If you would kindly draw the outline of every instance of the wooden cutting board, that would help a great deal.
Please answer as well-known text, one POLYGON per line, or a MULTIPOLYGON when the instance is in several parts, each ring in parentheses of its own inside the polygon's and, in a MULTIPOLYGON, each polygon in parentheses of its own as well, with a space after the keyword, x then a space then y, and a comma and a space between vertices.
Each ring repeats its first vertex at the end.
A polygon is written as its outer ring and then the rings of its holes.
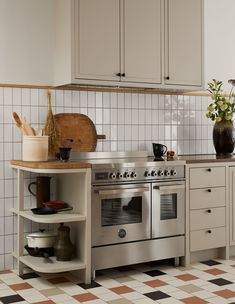
POLYGON ((54 115, 56 123, 57 124, 60 136, 59 142, 61 147, 68 145, 67 139, 73 139, 73 142, 71 143, 72 151, 79 152, 90 152, 95 151, 97 144, 97 139, 104 139, 107 137, 104 135, 97 135, 96 129, 91 119, 87 116, 83 114, 77 113, 60 113, 54 115))

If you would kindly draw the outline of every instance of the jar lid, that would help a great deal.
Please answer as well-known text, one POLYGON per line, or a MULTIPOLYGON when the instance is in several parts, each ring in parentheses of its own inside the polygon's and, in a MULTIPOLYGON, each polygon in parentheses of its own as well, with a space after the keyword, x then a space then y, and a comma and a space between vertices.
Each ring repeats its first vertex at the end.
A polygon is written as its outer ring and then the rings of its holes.
POLYGON ((55 237, 56 235, 55 233, 49 232, 39 231, 41 232, 35 232, 28 235, 27 237, 43 238, 51 237, 55 237))

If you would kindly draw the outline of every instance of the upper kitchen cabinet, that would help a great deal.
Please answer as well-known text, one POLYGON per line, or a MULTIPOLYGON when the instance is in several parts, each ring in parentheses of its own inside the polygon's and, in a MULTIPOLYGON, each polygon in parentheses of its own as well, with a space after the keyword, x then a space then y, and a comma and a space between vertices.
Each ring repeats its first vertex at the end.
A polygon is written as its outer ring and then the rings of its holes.
POLYGON ((165 83, 173 85, 183 85, 202 86, 203 57, 202 53, 203 45, 202 39, 203 35, 203 10, 202 6, 203 4, 202 0, 166 0, 165 3, 165 83))
POLYGON ((122 3, 121 11, 121 56, 121 81, 126 82, 156 83, 161 84, 161 5, 161 0, 125 0, 120 2, 122 3))
POLYGON ((56 44, 55 85, 61 85, 73 83, 78 84, 109 85, 119 86, 179 89, 201 89, 203 82, 203 54, 202 50, 203 22, 203 0, 72 0, 68 1, 62 0, 56 0, 56 17, 57 23, 56 44))
POLYGON ((75 78, 104 80, 109 81, 119 79, 118 72, 120 75, 120 28, 119 11, 120 9, 119 0, 101 0, 97 1, 91 0, 80 0, 75 2, 75 43, 74 47, 75 51, 75 78))

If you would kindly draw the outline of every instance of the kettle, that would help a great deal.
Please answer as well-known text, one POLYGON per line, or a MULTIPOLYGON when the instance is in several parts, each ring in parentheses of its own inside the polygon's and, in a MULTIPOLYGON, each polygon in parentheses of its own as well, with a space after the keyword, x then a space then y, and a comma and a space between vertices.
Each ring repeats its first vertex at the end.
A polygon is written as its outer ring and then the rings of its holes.
POLYGON ((54 247, 54 252, 57 261, 69 261, 74 257, 75 253, 75 248, 70 239, 70 229, 68 226, 64 226, 64 223, 61 223, 59 228, 58 229, 58 238, 56 243, 54 247))

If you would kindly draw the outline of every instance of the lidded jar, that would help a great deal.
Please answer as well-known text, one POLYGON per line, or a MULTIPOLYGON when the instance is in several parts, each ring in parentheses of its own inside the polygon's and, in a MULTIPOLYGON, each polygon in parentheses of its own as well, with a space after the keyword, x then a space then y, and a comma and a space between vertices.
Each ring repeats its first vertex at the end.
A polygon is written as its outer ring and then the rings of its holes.
POLYGON ((59 228, 58 229, 58 238, 56 243, 54 247, 54 250, 56 258, 59 261, 69 261, 74 257, 75 249, 75 248, 70 239, 70 229, 68 226, 64 226, 64 223, 61 223, 59 228))

